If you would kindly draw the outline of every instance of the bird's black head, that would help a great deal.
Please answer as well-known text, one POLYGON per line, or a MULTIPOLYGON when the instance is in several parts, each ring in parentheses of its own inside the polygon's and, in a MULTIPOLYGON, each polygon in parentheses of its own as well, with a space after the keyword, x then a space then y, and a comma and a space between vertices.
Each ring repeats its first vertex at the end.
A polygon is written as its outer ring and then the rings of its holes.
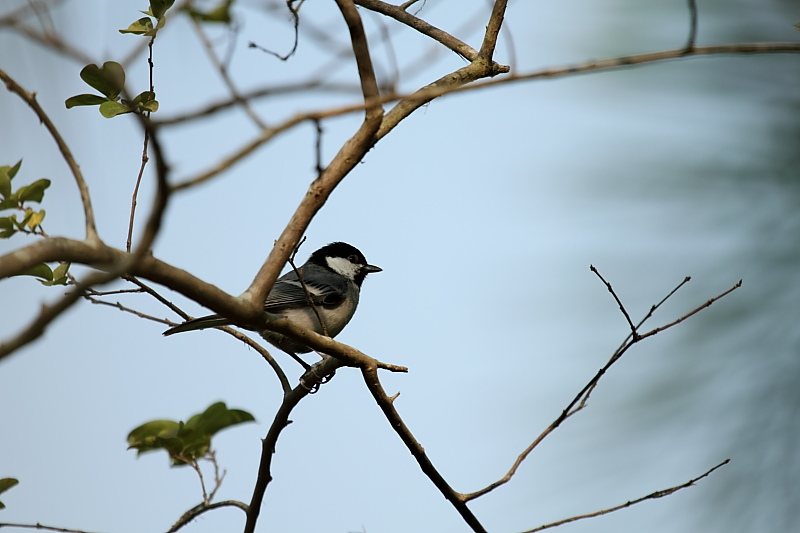
POLYGON ((315 251, 310 257, 308 262, 323 266, 346 277, 354 282, 360 287, 367 274, 382 271, 379 267, 369 264, 363 254, 356 248, 344 242, 333 242, 315 251))

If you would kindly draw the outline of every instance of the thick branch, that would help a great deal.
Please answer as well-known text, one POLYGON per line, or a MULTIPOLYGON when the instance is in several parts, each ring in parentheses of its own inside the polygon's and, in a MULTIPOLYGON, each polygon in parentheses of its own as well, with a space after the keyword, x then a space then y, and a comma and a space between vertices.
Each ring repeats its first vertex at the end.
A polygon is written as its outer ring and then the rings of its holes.
POLYGON ((254 306, 261 306, 265 300, 279 273, 315 215, 326 202, 335 188, 373 146, 377 140, 375 135, 381 122, 383 111, 378 102, 379 93, 362 24, 354 4, 349 0, 336 0, 348 26, 355 55, 365 104, 365 119, 358 131, 346 142, 322 174, 314 181, 253 281, 242 297, 254 306))

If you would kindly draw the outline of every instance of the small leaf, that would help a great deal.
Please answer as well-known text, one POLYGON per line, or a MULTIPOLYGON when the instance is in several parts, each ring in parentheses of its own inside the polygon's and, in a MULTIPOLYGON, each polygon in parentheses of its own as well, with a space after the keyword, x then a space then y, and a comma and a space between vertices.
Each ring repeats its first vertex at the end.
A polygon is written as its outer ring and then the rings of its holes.
POLYGON ((30 230, 34 230, 42 223, 44 219, 46 214, 45 210, 41 210, 37 212, 33 212, 31 218, 27 221, 27 225, 30 230))
POLYGON ((174 0, 150 0, 150 13, 157 19, 161 19, 169 8, 174 4, 174 0))
POLYGON ((71 265, 72 264, 68 262, 64 262, 57 267, 53 270, 53 274, 54 278, 58 278, 66 276, 68 270, 71 265))
POLYGON ((109 100, 107 98, 96 95, 90 94, 81 94, 68 98, 65 102, 65 104, 68 109, 73 107, 80 106, 88 106, 99 105, 109 100))
POLYGON ((4 200, 0 202, 0 210, 15 208, 19 207, 19 203, 17 199, 16 194, 12 194, 4 200))
POLYGON ((165 439, 174 438, 182 424, 171 420, 154 420, 141 425, 130 432, 127 438, 128 445, 128 449, 137 449, 137 455, 150 451, 160 449, 165 449, 165 439))
POLYGON ((189 428, 195 429, 205 435, 212 436, 219 431, 230 426, 255 420, 251 414, 242 410, 228 409, 224 402, 218 402, 213 404, 202 413, 194 416, 187 421, 186 426, 189 428))
POLYGON ((205 12, 197 10, 188 5, 186 9, 191 17, 198 21, 220 23, 230 23, 232 19, 230 8, 233 0, 224 0, 216 6, 205 12))
POLYGON ((158 111, 159 105, 158 101, 154 100, 148 102, 141 105, 140 107, 145 111, 154 112, 158 111))
POLYGON ((0 167, 0 195, 4 198, 11 194, 11 179, 8 171, 9 167, 0 167))
POLYGON ((20 203, 27 202, 25 201, 41 202, 43 198, 45 189, 49 188, 51 181, 47 179, 40 179, 28 185, 19 188, 16 194, 20 203))
POLYGON ((118 31, 123 34, 148 35, 152 35, 154 31, 153 22, 149 17, 144 17, 130 24, 128 28, 123 30, 118 31))
MULTIPOLYGON (((14 478, 2 478, 0 481, 0 494, 19 484, 18 480, 14 478)), ((0 501, 0 509, 4 509, 5 505, 0 501)))
POLYGON ((109 100, 100 105, 99 108, 100 113, 106 118, 112 118, 121 114, 125 114, 131 112, 131 109, 127 106, 121 103, 114 101, 109 100))
POLYGON ((33 266, 19 274, 22 275, 26 275, 41 278, 40 281, 44 280, 44 281, 48 282, 53 280, 53 273, 49 266, 45 262, 37 265, 33 266))
POLYGON ((8 175, 9 175, 9 179, 13 179, 16 175, 18 171, 21 166, 22 160, 20 159, 14 166, 10 168, 8 175))
POLYGON ((125 78, 125 73, 123 68, 119 63, 111 61, 106 61, 101 68, 94 64, 87 65, 81 70, 80 77, 89 85, 97 90, 111 100, 116 100, 124 88, 125 78))

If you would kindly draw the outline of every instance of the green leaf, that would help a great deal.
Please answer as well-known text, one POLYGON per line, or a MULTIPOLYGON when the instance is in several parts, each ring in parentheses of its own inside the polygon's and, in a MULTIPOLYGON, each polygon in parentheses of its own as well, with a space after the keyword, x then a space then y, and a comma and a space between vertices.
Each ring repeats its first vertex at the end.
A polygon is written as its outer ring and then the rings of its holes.
POLYGON ((17 230, 16 227, 16 215, 12 215, 7 217, 0 217, 0 238, 9 238, 15 234, 17 230))
POLYGON ((109 100, 100 105, 99 108, 100 113, 106 118, 112 118, 119 115, 128 113, 132 111, 129 107, 121 103, 114 101, 109 100))
POLYGON ((161 19, 169 8, 174 4, 174 0, 150 0, 150 13, 157 19, 161 19))
POLYGON ((15 208, 19 207, 19 203, 17 199, 16 194, 9 195, 9 197, 2 201, 0 201, 0 210, 15 208))
POLYGON ((10 168, 8 175, 9 175, 9 179, 13 179, 16 175, 21 166, 22 160, 20 159, 14 166, 10 168))
POLYGON ((106 61, 101 68, 94 64, 87 65, 80 71, 80 77, 89 85, 97 90, 111 100, 116 100, 124 88, 125 80, 125 73, 123 68, 119 63, 111 61, 106 61))
POLYGON ((137 449, 137 456, 146 452, 165 448, 165 444, 164 439, 174 438, 176 436, 181 424, 171 420, 154 420, 141 425, 130 432, 127 438, 128 445, 128 449, 137 449))
POLYGON ((43 198, 45 189, 49 188, 51 181, 47 179, 40 179, 28 185, 19 188, 16 193, 19 203, 22 203, 28 201, 41 202, 43 198))
POLYGON ((148 35, 154 35, 154 28, 152 20, 148 17, 143 17, 134 22, 130 24, 128 28, 123 30, 118 31, 123 34, 148 35))
POLYGON ((63 285, 67 285, 69 280, 66 274, 71 264, 67 262, 61 264, 54 269, 52 273, 53 279, 49 281, 42 281, 41 283, 46 286, 63 285))
POLYGON ((67 109, 78 106, 88 106, 99 105, 109 100, 108 98, 91 94, 81 94, 68 98, 65 102, 67 109))
POLYGON ((204 12, 194 9, 191 5, 186 7, 186 10, 195 20, 203 22, 222 23, 230 23, 232 20, 231 12, 230 8, 233 2, 232 0, 224 0, 208 11, 204 12))
POLYGON ((151 91, 144 91, 138 95, 130 102, 123 102, 131 109, 137 108, 142 111, 149 111, 153 112, 158 110, 158 103, 155 99, 155 93, 151 91))
POLYGON ((37 227, 42 223, 44 219, 46 214, 45 210, 41 210, 37 212, 32 212, 32 213, 27 223, 28 228, 33 231, 37 227))
POLYGON ((0 494, 19 484, 18 480, 14 478, 2 478, 0 481, 0 494))
POLYGON ((9 196, 11 193, 11 181, 17 173, 21 165, 22 160, 19 160, 13 167, 5 165, 0 166, 0 193, 4 198, 9 196))
POLYGON ((194 416, 188 420, 185 427, 195 429, 206 435, 212 436, 219 431, 227 427, 238 424, 255 420, 251 414, 245 411, 228 409, 224 402, 218 402, 213 404, 202 413, 194 416))
MULTIPOLYGON (((18 480, 14 478, 2 478, 0 481, 0 494, 19 484, 18 480)), ((5 505, 0 501, 0 509, 4 509, 5 505)))
POLYGON ((11 179, 7 170, 10 167, 0 167, 0 195, 4 198, 11 194, 11 179))
POLYGON ((45 262, 37 265, 33 266, 26 270, 19 275, 26 275, 41 278, 40 281, 53 281, 53 273, 49 266, 45 262))

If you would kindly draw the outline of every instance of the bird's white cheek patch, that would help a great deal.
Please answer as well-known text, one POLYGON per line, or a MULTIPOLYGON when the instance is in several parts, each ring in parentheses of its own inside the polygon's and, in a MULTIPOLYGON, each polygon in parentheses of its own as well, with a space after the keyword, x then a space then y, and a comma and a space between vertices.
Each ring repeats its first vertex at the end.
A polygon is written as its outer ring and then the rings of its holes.
POLYGON ((351 280, 354 280, 356 275, 360 270, 360 266, 352 263, 348 259, 340 257, 326 257, 326 261, 329 267, 334 271, 346 277, 351 280))

